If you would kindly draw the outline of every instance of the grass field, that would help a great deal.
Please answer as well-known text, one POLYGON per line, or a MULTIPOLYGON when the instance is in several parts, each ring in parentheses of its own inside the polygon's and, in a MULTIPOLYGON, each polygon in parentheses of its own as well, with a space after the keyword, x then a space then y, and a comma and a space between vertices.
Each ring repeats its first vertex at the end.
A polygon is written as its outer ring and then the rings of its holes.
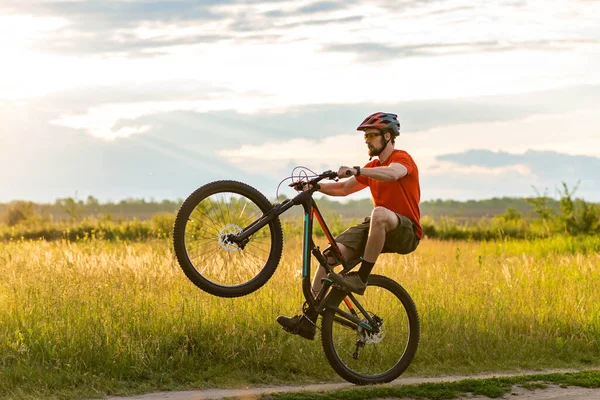
MULTIPOLYGON (((11 241, 0 246, 0 264, 3 276, 0 282, 0 398, 79 398, 165 389, 340 380, 327 363, 318 341, 310 342, 283 332, 275 322, 277 315, 298 313, 302 300, 300 284, 300 238, 285 238, 283 259, 273 278, 261 290, 241 299, 221 299, 203 293, 188 281, 174 260, 170 242, 163 240, 136 242, 85 240, 77 242, 11 241)), ((382 255, 373 272, 393 277, 410 292, 421 315, 422 333, 420 347, 407 375, 465 374, 482 372, 561 367, 584 367, 600 365, 600 272, 599 237, 559 237, 529 241, 467 242, 424 240, 416 252, 408 256, 382 255)))

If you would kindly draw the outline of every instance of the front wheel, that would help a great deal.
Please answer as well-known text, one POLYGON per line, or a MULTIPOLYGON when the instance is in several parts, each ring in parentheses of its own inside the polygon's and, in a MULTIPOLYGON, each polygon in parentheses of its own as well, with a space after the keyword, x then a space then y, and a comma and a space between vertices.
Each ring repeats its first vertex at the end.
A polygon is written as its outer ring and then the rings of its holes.
POLYGON ((420 324, 415 304, 404 288, 391 279, 378 275, 370 275, 368 281, 366 290, 363 296, 355 296, 359 303, 372 319, 379 331, 375 333, 369 330, 368 319, 349 301, 329 305, 351 314, 353 309, 359 316, 360 324, 353 323, 330 308, 324 312, 322 322, 322 343, 325 354, 330 364, 339 375, 348 381, 359 385, 384 383, 392 381, 401 375, 409 365, 416 352, 420 335, 420 324))
POLYGON ((271 209, 272 205, 264 195, 249 185, 235 181, 216 181, 203 186, 190 195, 184 202, 176 215, 173 237, 174 250, 179 263, 186 276, 197 286, 207 292, 220 297, 234 297, 243 296, 253 292, 265 284, 274 272, 281 258, 283 242, 282 228, 279 219, 275 218, 251 236, 248 242, 240 245, 230 239, 232 235, 237 235, 271 209))

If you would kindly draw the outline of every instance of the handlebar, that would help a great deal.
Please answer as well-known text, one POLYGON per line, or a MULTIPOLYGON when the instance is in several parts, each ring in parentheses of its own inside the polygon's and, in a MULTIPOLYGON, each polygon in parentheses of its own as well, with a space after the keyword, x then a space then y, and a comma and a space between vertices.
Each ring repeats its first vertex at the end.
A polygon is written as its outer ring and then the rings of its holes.
POLYGON ((307 181, 294 182, 288 185, 288 186, 292 187, 297 190, 301 190, 306 185, 311 185, 315 187, 317 183, 325 179, 336 180, 338 177, 338 173, 330 170, 328 170, 307 181))

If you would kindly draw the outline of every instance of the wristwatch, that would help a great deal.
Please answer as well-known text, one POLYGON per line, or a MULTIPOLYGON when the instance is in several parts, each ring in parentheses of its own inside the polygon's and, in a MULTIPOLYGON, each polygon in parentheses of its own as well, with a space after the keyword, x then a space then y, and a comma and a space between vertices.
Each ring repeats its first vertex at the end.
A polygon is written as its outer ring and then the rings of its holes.
POLYGON ((361 167, 357 166, 352 167, 356 170, 356 172, 355 176, 360 176, 361 172, 360 173, 360 168, 361 167))

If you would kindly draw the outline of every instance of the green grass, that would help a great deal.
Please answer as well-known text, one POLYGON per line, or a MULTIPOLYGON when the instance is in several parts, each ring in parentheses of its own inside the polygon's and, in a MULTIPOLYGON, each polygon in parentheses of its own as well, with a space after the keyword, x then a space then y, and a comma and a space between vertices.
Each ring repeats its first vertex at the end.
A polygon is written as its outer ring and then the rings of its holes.
POLYGON ((600 388, 600 371, 584 371, 570 374, 550 374, 482 379, 468 379, 455 382, 437 383, 429 383, 410 385, 356 388, 329 392, 303 392, 263 395, 259 399, 268 400, 306 400, 311 399, 320 400, 361 400, 391 398, 401 398, 443 400, 457 399, 468 394, 486 396, 492 398, 499 398, 510 392, 513 386, 517 385, 530 390, 543 389, 549 384, 554 384, 562 387, 575 386, 590 388, 600 388))
MULTIPOLYGON (((283 332, 275 322, 277 315, 298 313, 302 300, 300 284, 301 244, 299 238, 286 236, 282 263, 272 279, 259 291, 239 299, 221 299, 202 292, 190 283, 176 264, 168 240, 141 242, 92 240, 73 241, 11 241, 0 246, 0 261, 3 276, 0 283, 0 398, 17 399, 40 398, 71 399, 175 389, 341 381, 326 362, 319 341, 310 342, 283 332)), ((581 368, 600 364, 600 256, 595 249, 597 238, 579 242, 556 238, 536 241, 464 242, 424 240, 416 252, 408 256, 382 255, 373 272, 393 277, 411 293, 422 318, 422 336, 419 351, 405 375, 427 376, 568 367, 581 368)))

